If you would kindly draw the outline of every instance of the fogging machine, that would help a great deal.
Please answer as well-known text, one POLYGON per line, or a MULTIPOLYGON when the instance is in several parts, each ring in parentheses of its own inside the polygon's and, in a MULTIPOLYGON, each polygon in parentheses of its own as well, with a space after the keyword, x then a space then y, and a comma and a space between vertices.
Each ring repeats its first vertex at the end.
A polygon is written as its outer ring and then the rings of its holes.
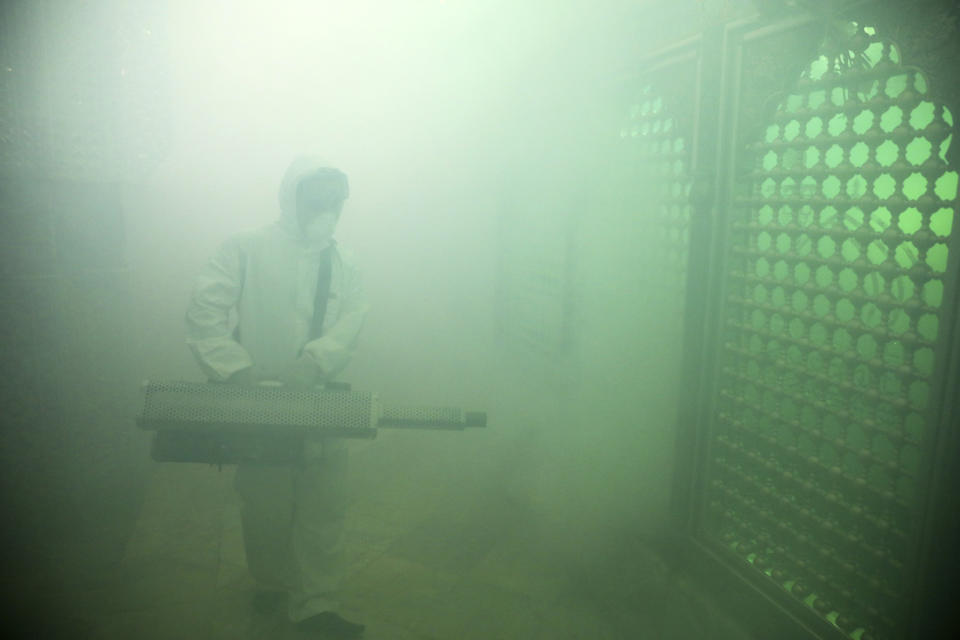
POLYGON ((173 381, 149 381, 142 384, 145 395, 143 410, 137 419, 138 426, 155 432, 150 456, 158 462, 181 462, 222 464, 235 464, 243 460, 254 460, 265 463, 288 463, 300 459, 305 438, 313 435, 348 438, 375 438, 378 428, 401 428, 455 430, 486 426, 486 413, 447 407, 381 407, 376 393, 352 390, 346 384, 308 389, 291 389, 280 386, 241 386, 226 384, 173 381))

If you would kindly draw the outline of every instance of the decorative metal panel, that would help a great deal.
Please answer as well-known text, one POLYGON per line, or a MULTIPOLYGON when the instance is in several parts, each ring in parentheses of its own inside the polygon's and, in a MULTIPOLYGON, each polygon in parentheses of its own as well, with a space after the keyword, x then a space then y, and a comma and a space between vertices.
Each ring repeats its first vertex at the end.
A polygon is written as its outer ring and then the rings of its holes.
POLYGON ((950 319, 943 303, 957 264, 949 246, 956 211, 957 173, 946 163, 953 122, 949 109, 929 98, 926 78, 920 70, 901 64, 896 46, 859 27, 853 48, 814 59, 780 103, 763 136, 750 147, 751 170, 742 175, 731 214, 721 317, 719 369, 703 506, 702 534, 731 558, 850 637, 859 639, 897 637, 905 624, 908 578, 926 486, 923 462, 938 412, 938 382, 943 370, 942 328, 950 319))
POLYGON ((679 328, 683 309, 690 256, 691 191, 692 185, 691 167, 697 95, 699 41, 662 55, 662 59, 647 68, 637 82, 637 88, 620 134, 624 147, 623 161, 628 168, 631 197, 642 209, 636 211, 636 224, 643 239, 638 246, 638 263, 643 275, 644 296, 670 324, 679 328))

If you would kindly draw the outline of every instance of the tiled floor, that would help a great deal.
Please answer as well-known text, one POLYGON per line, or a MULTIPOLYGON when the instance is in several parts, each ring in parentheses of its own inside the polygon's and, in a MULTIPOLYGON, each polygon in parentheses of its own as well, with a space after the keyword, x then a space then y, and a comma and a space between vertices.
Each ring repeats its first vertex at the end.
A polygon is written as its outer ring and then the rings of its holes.
MULTIPOLYGON (((655 554, 640 545, 621 556, 632 559, 618 571, 562 562, 524 516, 523 508, 507 495, 465 485, 458 488, 416 479, 417 486, 402 482, 380 483, 371 491, 370 469, 384 461, 361 454, 351 462, 351 477, 356 487, 347 524, 348 575, 344 596, 344 615, 367 624, 366 640, 576 639, 743 640, 747 638, 663 564, 655 554)), ((237 500, 232 486, 233 470, 191 465, 160 465, 155 469, 134 535, 130 538, 119 574, 101 589, 90 591, 73 603, 79 615, 89 620, 93 640, 214 639, 291 639, 307 637, 290 628, 282 617, 256 614, 249 607, 253 584, 245 569, 237 500)))

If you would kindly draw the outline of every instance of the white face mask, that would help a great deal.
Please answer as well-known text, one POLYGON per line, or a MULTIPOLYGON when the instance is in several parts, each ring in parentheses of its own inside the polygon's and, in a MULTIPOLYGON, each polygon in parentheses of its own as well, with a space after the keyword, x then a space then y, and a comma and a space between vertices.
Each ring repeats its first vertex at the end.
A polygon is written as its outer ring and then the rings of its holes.
POLYGON ((325 248, 330 244, 339 217, 334 213, 323 213, 318 215, 305 225, 304 236, 308 245, 312 248, 319 249, 325 248))

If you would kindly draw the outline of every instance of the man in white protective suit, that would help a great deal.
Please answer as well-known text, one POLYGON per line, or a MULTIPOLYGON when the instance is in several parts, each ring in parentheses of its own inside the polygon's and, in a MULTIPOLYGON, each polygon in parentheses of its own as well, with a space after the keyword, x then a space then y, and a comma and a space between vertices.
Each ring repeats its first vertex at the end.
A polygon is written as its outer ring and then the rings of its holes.
MULTIPOLYGON (((357 269, 332 236, 349 191, 347 175, 312 158, 300 157, 289 166, 279 190, 280 218, 275 223, 228 238, 199 275, 186 316, 188 346, 211 381, 249 386, 273 380, 294 388, 307 388, 330 380, 349 363, 368 308, 357 269)), ((257 584, 253 605, 261 613, 281 609, 285 602, 289 618, 299 629, 331 638, 356 638, 365 628, 339 616, 337 597, 342 575, 342 537, 346 507, 345 485, 347 450, 342 439, 316 436, 307 439, 302 462, 285 465, 268 465, 244 460, 236 471, 236 487, 241 500, 243 531, 248 567, 257 584)))

